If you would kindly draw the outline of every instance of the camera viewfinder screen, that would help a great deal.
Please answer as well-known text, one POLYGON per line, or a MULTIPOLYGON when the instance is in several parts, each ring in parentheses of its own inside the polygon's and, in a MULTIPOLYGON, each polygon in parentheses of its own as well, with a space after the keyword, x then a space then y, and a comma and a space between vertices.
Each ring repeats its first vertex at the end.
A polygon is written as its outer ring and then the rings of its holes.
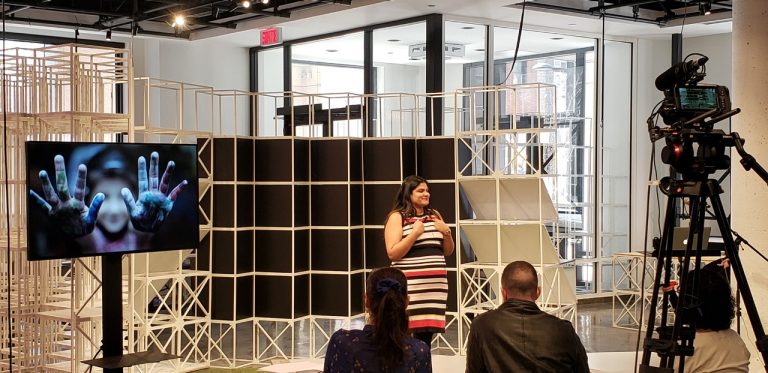
POLYGON ((717 95, 715 87, 682 87, 678 89, 678 96, 681 110, 691 110, 704 111, 718 108, 717 95))
POLYGON ((68 142, 34 142, 26 142, 27 172, 27 251, 29 260, 58 259, 100 255, 110 253, 128 253, 197 248, 199 241, 197 163, 197 147, 193 144, 84 143, 68 142))

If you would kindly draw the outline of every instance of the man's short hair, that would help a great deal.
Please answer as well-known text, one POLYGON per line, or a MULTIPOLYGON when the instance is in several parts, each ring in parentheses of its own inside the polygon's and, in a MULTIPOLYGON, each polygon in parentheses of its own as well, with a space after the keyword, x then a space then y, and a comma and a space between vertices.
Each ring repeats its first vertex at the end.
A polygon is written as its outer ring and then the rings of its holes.
POLYGON ((510 297, 537 297, 538 279, 535 268, 529 263, 525 261, 515 261, 507 265, 504 270, 501 279, 502 285, 510 297))

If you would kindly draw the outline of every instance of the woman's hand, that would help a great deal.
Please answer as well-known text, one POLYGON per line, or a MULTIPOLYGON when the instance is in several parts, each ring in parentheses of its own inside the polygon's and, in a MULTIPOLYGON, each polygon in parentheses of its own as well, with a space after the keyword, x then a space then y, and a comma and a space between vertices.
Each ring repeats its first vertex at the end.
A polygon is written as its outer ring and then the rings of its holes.
POLYGON ((447 224, 442 220, 440 216, 436 215, 432 215, 431 217, 432 217, 436 229, 445 236, 451 235, 451 231, 447 224))
POLYGON ((55 222, 58 227, 66 234, 71 237, 81 237, 91 233, 94 229, 99 210, 106 196, 102 193, 97 194, 93 197, 90 207, 84 201, 87 172, 87 166, 79 164, 74 194, 70 194, 65 165, 65 161, 63 155, 56 155, 54 159, 56 190, 52 185, 46 170, 39 171, 39 177, 43 185, 44 199, 34 191, 30 189, 30 194, 55 222))
POLYGON ((139 190, 138 201, 135 201, 132 192, 127 188, 123 188, 121 192, 135 229, 144 232, 156 232, 170 213, 176 199, 188 183, 185 179, 169 192, 171 178, 175 168, 175 161, 169 161, 161 179, 159 175, 159 156, 158 152, 151 152, 149 178, 147 174, 146 161, 142 155, 138 160, 138 170, 139 190))
POLYGON ((424 220, 418 219, 413 223, 411 232, 410 232, 408 236, 413 235, 418 238, 424 231, 425 230, 423 221, 424 220))

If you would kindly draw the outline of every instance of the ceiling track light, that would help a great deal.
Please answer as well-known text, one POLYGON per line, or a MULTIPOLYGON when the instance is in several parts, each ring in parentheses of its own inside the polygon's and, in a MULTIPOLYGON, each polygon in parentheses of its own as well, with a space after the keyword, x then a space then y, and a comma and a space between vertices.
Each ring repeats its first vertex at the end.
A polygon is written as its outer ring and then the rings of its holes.
POLYGON ((186 22, 185 18, 184 16, 179 14, 174 16, 172 24, 172 27, 177 27, 184 26, 186 22))
POLYGON ((242 7, 247 9, 251 7, 251 2, 248 0, 244 0, 240 2, 240 4, 242 7))
POLYGON ((709 1, 704 1, 699 3, 699 10, 700 14, 705 15, 709 15, 712 13, 711 10, 711 2, 709 1))
POLYGON ((265 5, 269 4, 270 0, 261 0, 261 2, 264 6, 265 5))

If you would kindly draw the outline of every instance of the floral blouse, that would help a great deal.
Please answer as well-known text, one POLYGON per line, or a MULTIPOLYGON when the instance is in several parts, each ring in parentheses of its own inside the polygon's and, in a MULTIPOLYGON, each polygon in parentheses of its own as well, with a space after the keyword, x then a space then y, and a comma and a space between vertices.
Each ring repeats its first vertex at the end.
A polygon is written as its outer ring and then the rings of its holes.
MULTIPOLYGON (((373 340, 373 326, 367 325, 361 330, 338 330, 331 336, 325 357, 324 366, 324 373, 342 373, 383 372, 378 357, 378 350, 373 340)), ((406 354, 404 364, 391 372, 393 373, 432 373, 431 350, 423 341, 409 337, 406 343, 406 354)))

